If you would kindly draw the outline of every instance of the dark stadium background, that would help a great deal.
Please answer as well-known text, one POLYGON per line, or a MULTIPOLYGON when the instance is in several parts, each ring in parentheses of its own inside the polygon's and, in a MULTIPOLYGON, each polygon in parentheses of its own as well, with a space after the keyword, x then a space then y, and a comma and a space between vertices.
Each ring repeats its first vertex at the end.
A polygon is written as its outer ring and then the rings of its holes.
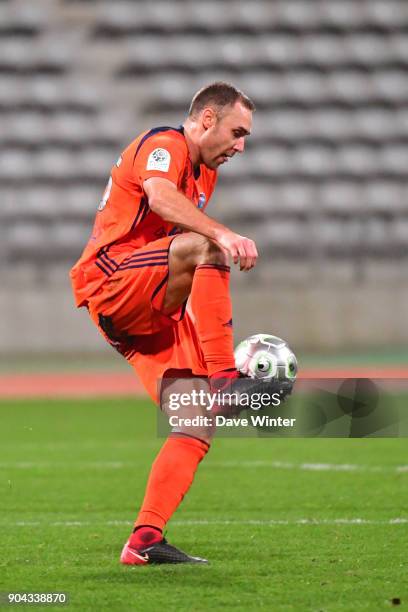
POLYGON ((194 90, 216 79, 227 79, 244 89, 257 103, 254 126, 245 154, 222 170, 218 187, 209 212, 238 231, 256 239, 261 255, 258 268, 249 274, 234 274, 234 315, 237 340, 253 332, 271 332, 285 337, 299 354, 358 355, 360 361, 408 361, 407 290, 408 174, 408 6, 405 1, 367 0, 319 0, 194 2, 179 0, 171 2, 74 0, 1 0, 0 5, 0 106, 1 136, 0 155, 1 349, 3 368, 11 369, 28 356, 28 369, 35 359, 38 367, 50 353, 55 368, 59 357, 89 353, 122 367, 89 322, 86 313, 74 310, 67 273, 85 245, 111 166, 124 146, 141 131, 155 125, 181 123, 194 90))

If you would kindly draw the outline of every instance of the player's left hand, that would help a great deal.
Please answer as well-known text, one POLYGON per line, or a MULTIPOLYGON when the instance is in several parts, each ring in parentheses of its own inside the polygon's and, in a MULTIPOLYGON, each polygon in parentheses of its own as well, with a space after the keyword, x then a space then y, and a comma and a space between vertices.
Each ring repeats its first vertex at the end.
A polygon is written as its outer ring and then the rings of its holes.
POLYGON ((220 233, 219 231, 215 241, 226 251, 230 254, 235 265, 239 263, 241 271, 248 271, 256 265, 258 254, 255 242, 248 238, 235 233, 228 229, 224 229, 220 233))

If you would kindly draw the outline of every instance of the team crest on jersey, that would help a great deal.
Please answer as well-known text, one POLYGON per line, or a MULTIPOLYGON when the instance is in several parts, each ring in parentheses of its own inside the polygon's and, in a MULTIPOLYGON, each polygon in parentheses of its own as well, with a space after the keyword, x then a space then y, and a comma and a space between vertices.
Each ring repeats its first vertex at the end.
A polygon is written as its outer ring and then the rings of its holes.
POLYGON ((198 203, 197 205, 199 209, 201 209, 205 206, 206 202, 206 195, 202 192, 199 194, 198 203))
POLYGON ((165 172, 168 172, 171 159, 171 155, 166 149, 158 148, 153 151, 150 154, 147 161, 147 170, 157 170, 165 172))

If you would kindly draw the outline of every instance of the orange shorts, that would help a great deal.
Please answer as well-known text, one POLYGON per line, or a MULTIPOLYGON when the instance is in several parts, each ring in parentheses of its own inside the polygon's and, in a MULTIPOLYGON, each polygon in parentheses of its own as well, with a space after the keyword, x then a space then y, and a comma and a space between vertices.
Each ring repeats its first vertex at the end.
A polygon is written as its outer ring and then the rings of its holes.
POLYGON ((189 370, 196 375, 206 375, 207 371, 205 361, 193 322, 184 304, 168 316, 162 313, 162 308, 169 274, 168 257, 169 249, 174 236, 160 239, 134 251, 126 257, 115 272, 107 279, 102 287, 88 301, 88 309, 91 317, 103 335, 129 362, 134 368, 151 397, 158 402, 158 383, 169 370, 189 370))

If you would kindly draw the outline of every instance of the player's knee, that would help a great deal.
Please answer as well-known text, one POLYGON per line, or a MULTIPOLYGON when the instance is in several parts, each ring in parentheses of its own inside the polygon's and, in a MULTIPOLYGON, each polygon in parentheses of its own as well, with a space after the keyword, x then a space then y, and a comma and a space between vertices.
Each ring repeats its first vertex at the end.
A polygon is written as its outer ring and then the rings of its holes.
POLYGON ((216 427, 211 425, 206 426, 198 427, 191 427, 184 428, 177 430, 177 431, 191 437, 191 436, 207 444, 209 449, 216 433, 216 427))
POLYGON ((206 237, 193 232, 186 234, 182 234, 175 238, 170 248, 170 256, 181 265, 182 269, 189 268, 193 271, 197 265, 206 264, 211 264, 228 265, 228 255, 214 242, 206 237))
POLYGON ((201 237, 204 238, 200 242, 198 246, 197 259, 197 265, 205 264, 209 264, 228 265, 228 257, 226 253, 214 242, 206 237, 201 237))

